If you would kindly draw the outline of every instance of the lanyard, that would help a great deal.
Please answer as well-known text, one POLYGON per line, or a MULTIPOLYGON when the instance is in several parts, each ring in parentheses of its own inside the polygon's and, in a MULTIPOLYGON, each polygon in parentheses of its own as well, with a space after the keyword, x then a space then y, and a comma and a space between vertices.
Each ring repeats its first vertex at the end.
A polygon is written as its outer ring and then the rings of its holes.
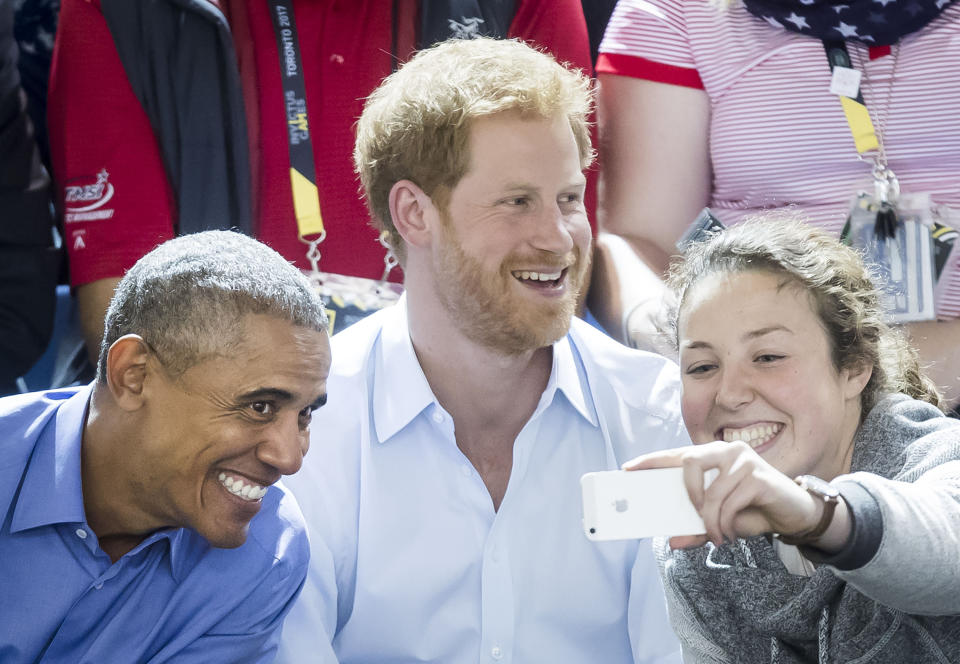
MULTIPOLYGON (((874 127, 860 91, 859 80, 856 82, 856 96, 852 97, 842 93, 838 95, 859 155, 879 150, 879 144, 874 127)), ((823 43, 834 80, 839 76, 847 72, 854 72, 845 42, 824 40, 823 43)))
POLYGON ((299 239, 310 246, 307 256, 315 270, 319 259, 318 245, 326 238, 321 214, 310 131, 307 113, 305 83, 297 33, 291 0, 268 0, 280 59, 282 88, 287 119, 291 185, 299 239))

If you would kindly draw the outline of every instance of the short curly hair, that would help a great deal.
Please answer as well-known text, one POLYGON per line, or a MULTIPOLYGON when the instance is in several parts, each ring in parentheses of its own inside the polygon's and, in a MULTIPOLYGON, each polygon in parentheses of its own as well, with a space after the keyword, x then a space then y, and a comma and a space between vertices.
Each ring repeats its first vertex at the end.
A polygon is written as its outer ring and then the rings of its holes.
POLYGON ((890 326, 871 272, 865 265, 859 253, 831 235, 804 222, 795 214, 781 212, 776 214, 755 215, 690 247, 685 254, 671 265, 667 283, 677 297, 667 320, 668 331, 675 346, 678 342, 678 319, 687 291, 702 279, 719 274, 757 270, 785 276, 808 293, 829 340, 833 364, 837 370, 872 367, 872 374, 861 395, 862 418, 866 416, 884 393, 901 392, 944 409, 945 404, 937 388, 921 369, 918 356, 899 329, 890 326))
POLYGON ((358 123, 354 159, 375 228, 384 232, 397 258, 404 262, 403 243, 393 223, 389 209, 389 192, 395 183, 405 179, 416 183, 441 209, 447 204, 449 193, 465 173, 469 162, 469 131, 472 120, 508 111, 517 111, 526 116, 542 118, 566 117, 576 139, 582 169, 587 169, 594 159, 588 121, 593 108, 594 92, 588 76, 560 65, 549 55, 516 40, 476 39, 450 40, 419 52, 405 65, 384 80, 368 98, 358 123))

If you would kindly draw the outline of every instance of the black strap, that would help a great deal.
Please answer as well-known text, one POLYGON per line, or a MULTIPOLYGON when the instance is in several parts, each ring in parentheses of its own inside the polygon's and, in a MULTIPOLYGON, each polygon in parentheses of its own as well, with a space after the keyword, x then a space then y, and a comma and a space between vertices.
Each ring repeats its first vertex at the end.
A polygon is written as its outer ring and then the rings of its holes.
POLYGON ((310 236, 323 236, 324 230, 320 212, 312 143, 307 112, 306 89, 292 0, 269 0, 280 61, 282 90, 287 119, 289 155, 291 170, 291 184, 300 239, 310 236))

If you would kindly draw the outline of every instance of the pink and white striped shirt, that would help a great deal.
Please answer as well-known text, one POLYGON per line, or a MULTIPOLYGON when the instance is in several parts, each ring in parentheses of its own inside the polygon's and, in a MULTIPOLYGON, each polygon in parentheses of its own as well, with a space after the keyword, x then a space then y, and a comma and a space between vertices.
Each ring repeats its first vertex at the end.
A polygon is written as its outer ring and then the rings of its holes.
MULTIPOLYGON (((706 90, 710 103, 710 153, 713 171, 712 209, 725 224, 734 223, 748 212, 794 205, 814 224, 839 234, 856 192, 874 190, 870 162, 860 160, 837 95, 830 93, 831 73, 822 43, 817 39, 786 31, 751 15, 738 3, 722 10, 707 0, 620 0, 606 30, 597 67, 598 73, 615 74, 706 90)), ((953 207, 952 227, 960 226, 960 3, 953 3, 934 21, 892 47, 869 47, 847 40, 853 66, 865 73, 860 88, 892 167, 904 192, 929 192, 937 205, 953 207)), ((937 312, 940 318, 960 317, 960 242, 956 243, 945 272, 937 312)))

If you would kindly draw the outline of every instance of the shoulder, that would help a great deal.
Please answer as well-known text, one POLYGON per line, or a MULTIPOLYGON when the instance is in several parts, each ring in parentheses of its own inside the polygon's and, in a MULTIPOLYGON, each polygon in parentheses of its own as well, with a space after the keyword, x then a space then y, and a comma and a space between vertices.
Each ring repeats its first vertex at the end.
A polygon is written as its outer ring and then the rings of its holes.
POLYGON ((394 308, 401 305, 393 305, 368 316, 331 337, 331 377, 338 377, 348 378, 362 373, 373 348, 384 326, 393 323, 407 323, 403 312, 394 311, 394 308))
POLYGON ((630 348, 618 342, 579 319, 574 319, 570 334, 574 346, 581 358, 590 383, 608 386, 617 395, 618 399, 635 408, 641 408, 664 419, 678 417, 681 392, 679 369, 675 363, 663 356, 630 348))
POLYGON ((279 482, 270 488, 264 497, 260 512, 251 522, 248 538, 248 555, 261 559, 263 563, 272 567, 278 567, 284 576, 294 575, 304 570, 309 558, 309 549, 304 518, 295 497, 283 484, 279 482))
POLYGON ((863 457, 880 465, 892 463, 896 466, 881 474, 907 481, 937 465, 960 458, 960 420, 949 418, 933 405, 914 399, 902 394, 891 394, 880 400, 869 413, 858 433, 858 444, 865 447, 863 457))
POLYGON ((0 468, 16 465, 16 460, 24 454, 23 463, 32 450, 41 431, 54 419, 59 408, 82 389, 78 387, 59 390, 15 395, 0 399, 0 430, 4 431, 0 444, 4 459, 0 461, 0 468))

